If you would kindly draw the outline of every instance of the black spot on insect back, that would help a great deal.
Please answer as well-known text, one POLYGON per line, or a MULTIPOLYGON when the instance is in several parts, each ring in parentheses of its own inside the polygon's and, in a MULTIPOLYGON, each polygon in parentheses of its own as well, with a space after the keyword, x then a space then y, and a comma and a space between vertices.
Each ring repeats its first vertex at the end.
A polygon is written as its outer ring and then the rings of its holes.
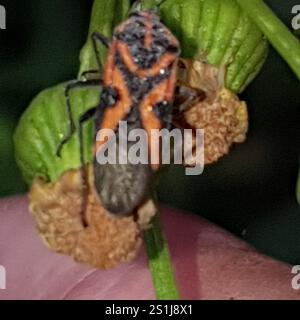
POLYGON ((129 45, 134 45, 137 41, 143 43, 143 42, 145 38, 145 26, 143 22, 139 20, 134 20, 126 26, 124 30, 120 32, 118 32, 114 35, 114 39, 122 41, 129 45))
POLYGON ((158 76, 145 78, 137 76, 133 74, 128 70, 123 61, 121 57, 117 53, 115 60, 115 64, 121 72, 125 80, 128 89, 132 99, 134 103, 139 103, 150 91, 162 81, 166 79, 170 76, 171 69, 169 67, 163 70, 158 76))
POLYGON ((106 106, 107 107, 113 106, 117 103, 119 98, 119 94, 116 88, 110 87, 104 87, 101 94, 101 104, 106 106))

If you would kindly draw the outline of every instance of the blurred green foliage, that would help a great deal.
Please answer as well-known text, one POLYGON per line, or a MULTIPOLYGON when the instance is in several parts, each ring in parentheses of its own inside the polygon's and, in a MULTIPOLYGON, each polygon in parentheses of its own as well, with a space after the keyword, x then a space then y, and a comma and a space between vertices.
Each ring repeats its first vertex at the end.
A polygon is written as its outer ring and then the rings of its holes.
POLYGON ((38 92, 47 87, 76 77, 79 64, 78 60, 79 52, 86 39, 92 1, 31 0, 24 2, 10 0, 0 2, 5 6, 7 13, 7 30, 0 31, 0 123, 0 182, 0 197, 25 191, 25 187, 15 163, 12 140, 12 136, 20 116, 31 100, 38 92))

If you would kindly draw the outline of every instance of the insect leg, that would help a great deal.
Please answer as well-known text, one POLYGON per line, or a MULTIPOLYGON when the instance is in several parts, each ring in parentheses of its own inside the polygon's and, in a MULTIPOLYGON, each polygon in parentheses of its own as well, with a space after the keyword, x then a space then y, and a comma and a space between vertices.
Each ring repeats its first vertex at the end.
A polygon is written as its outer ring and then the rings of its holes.
POLYGON ((80 75, 80 79, 81 78, 86 81, 95 79, 99 79, 99 82, 101 78, 101 74, 100 70, 87 70, 89 71, 85 71, 80 75), (92 74, 93 76, 93 77, 91 76, 92 74))
POLYGON ((80 116, 79 121, 79 127, 78 131, 80 150, 81 173, 81 194, 83 201, 82 199, 81 217, 84 228, 85 227, 89 226, 86 220, 85 214, 87 203, 87 196, 88 176, 88 172, 86 171, 85 164, 84 153, 83 132, 83 126, 85 122, 95 117, 96 113, 97 107, 95 107, 90 109, 80 116))
POLYGON ((106 48, 109 48, 110 44, 110 42, 108 38, 101 34, 97 32, 93 32, 91 37, 92 39, 93 46, 93 50, 95 54, 98 66, 98 69, 96 69, 85 71, 79 76, 85 80, 87 80, 90 78, 89 75, 97 75, 92 78, 95 79, 100 79, 103 68, 102 63, 100 59, 100 54, 97 45, 98 42, 106 48))
MULTIPOLYGON (((192 129, 193 139, 195 136, 195 128, 190 125, 187 121, 184 113, 189 110, 193 107, 199 102, 205 100, 206 96, 205 92, 199 89, 187 86, 179 82, 176 88, 174 103, 173 114, 172 125, 173 123, 173 128, 177 128, 181 130, 188 129, 192 129)), ((192 153, 194 150, 194 143, 192 147, 192 153)), ((185 163, 184 156, 182 159, 183 163, 185 163)), ((174 151, 172 157, 174 160, 174 151)))
POLYGON ((201 101, 205 99, 205 93, 201 90, 190 87, 184 85, 179 83, 179 84, 176 89, 175 95, 174 108, 174 115, 180 115, 184 112, 190 109, 196 102, 201 101))
POLYGON ((63 147, 70 139, 76 130, 76 128, 73 117, 72 113, 72 109, 70 95, 70 91, 76 88, 81 88, 95 86, 99 86, 99 80, 75 80, 70 82, 66 85, 65 90, 66 108, 68 119, 69 124, 68 129, 68 131, 64 139, 62 140, 57 149, 56 154, 59 158, 61 156, 61 152, 63 147))
POLYGON ((92 38, 93 46, 97 61, 99 69, 100 70, 104 69, 103 68, 102 63, 100 59, 100 54, 97 46, 97 42, 98 42, 104 46, 105 48, 109 48, 110 47, 110 43, 109 39, 105 36, 97 32, 93 32, 92 34, 92 38))
POLYGON ((85 122, 93 118, 95 118, 97 107, 95 107, 90 109, 80 116, 79 121, 79 126, 78 135, 80 147, 80 157, 81 167, 84 167, 85 162, 84 157, 84 153, 83 134, 83 126, 85 122))

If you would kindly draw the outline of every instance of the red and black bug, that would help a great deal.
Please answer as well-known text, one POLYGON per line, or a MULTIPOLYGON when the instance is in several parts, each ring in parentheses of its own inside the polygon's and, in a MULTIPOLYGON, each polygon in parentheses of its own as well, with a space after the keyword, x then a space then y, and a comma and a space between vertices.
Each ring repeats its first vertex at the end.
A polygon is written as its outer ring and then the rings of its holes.
MULTIPOLYGON (((97 131, 104 128, 113 130, 118 135, 119 121, 127 121, 128 131, 139 128, 144 129, 148 134, 148 139, 151 140, 151 129, 171 128, 172 119, 172 106, 176 80, 177 66, 180 49, 178 41, 172 34, 160 21, 158 16, 153 11, 136 11, 131 14, 129 18, 115 29, 111 43, 99 33, 94 33, 92 37, 99 65, 100 61, 97 51, 97 41, 108 47, 108 54, 101 81, 91 80, 74 81, 68 84, 65 91, 68 113, 70 121, 69 132, 58 148, 58 155, 63 146, 75 131, 75 127, 72 116, 69 94, 70 90, 79 86, 102 85, 101 99, 98 106, 89 110, 79 118, 80 153, 82 168, 84 165, 82 127, 83 123, 94 116, 97 131)), ((94 165, 95 187, 103 205, 109 212, 120 216, 132 213, 148 194, 158 165, 144 164, 110 164, 100 165, 96 159, 96 152, 103 146, 103 139, 94 143, 94 165)), ((117 143, 123 137, 117 137, 117 143)), ((131 144, 128 140, 128 149, 131 144)), ((147 144, 151 147, 151 141, 147 144)))

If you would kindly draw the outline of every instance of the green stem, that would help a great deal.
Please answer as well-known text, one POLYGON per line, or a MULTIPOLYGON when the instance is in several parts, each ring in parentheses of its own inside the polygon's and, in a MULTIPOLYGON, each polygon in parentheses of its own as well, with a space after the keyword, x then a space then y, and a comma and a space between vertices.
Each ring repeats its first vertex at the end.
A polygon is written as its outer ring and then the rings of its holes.
POLYGON ((275 48, 285 60, 294 72, 300 81, 300 44, 298 40, 289 30, 282 22, 262 0, 236 0, 241 7, 245 10, 254 21, 261 30, 266 36, 275 48))
POLYGON ((156 294, 157 300, 179 300, 180 298, 176 283, 169 251, 167 242, 165 239, 161 225, 159 212, 157 212, 153 220, 153 224, 152 228, 145 233, 145 237, 144 239, 149 261, 149 265, 156 294))

